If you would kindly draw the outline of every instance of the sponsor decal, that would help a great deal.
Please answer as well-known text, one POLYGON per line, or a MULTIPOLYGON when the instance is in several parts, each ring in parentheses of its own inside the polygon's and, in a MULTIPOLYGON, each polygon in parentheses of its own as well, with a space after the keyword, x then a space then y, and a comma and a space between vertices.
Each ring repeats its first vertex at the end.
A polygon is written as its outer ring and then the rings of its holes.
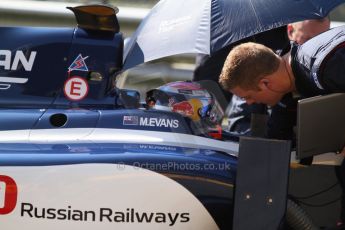
POLYGON ((140 149, 141 150, 147 150, 152 151, 150 150, 167 151, 176 151, 184 148, 180 148, 172 146, 160 145, 142 144, 124 144, 123 147, 124 149, 131 150, 136 150, 140 149))
POLYGON ((69 72, 74 70, 81 71, 88 71, 88 68, 85 62, 85 60, 90 56, 83 57, 81 56, 83 55, 79 54, 68 68, 69 72))
POLYGON ((123 125, 137 125, 139 124, 138 119, 139 121, 138 116, 124 116, 123 119, 123 125))
POLYGON ((178 89, 178 92, 182 94, 188 94, 192 95, 193 93, 193 91, 192 90, 182 89, 178 89))
POLYGON ((173 128, 178 128, 179 126, 179 121, 175 119, 153 118, 155 117, 140 117, 140 121, 139 125, 142 126, 158 127, 173 128))
MULTIPOLYGON (((25 71, 31 71, 34 63, 37 52, 35 51, 30 52, 30 54, 28 58, 25 56, 23 51, 19 50, 14 54, 14 58, 11 64, 12 56, 12 52, 9 50, 0 50, 0 67, 3 67, 4 70, 8 70, 15 71, 22 67, 23 67, 25 71)), ((23 84, 27 82, 29 78, 7 77, 1 77, 0 75, 0 82, 3 83, 12 83, 23 84)), ((9 89, 11 85, 9 84, 0 84, 0 90, 5 90, 9 89)))
POLYGON ((194 90, 182 89, 178 89, 178 91, 179 93, 188 95, 201 96, 210 97, 210 95, 204 90, 194 90))
MULTIPOLYGON (((163 229, 171 227, 183 230, 204 228, 214 230, 218 229, 212 217, 198 199, 183 186, 167 177, 149 170, 122 164, 75 164, 77 165, 40 166, 1 167, 1 171, 12 177, 2 176, 0 180, 0 188, 7 193, 12 185, 21 185, 18 191, 18 201, 10 201, 7 196, 1 195, 5 207, 11 206, 14 211, 9 215, 0 215, 1 229, 19 229, 24 226, 28 229, 46 229, 59 230, 63 229, 70 230, 80 227, 84 229, 98 229, 103 230, 114 229, 163 229), (10 178, 16 178, 15 182, 10 178)), ((0 207, 1 212, 5 209, 0 207)))
POLYGON ((190 16, 185 16, 177 18, 176 18, 169 20, 165 20, 161 21, 158 27, 158 32, 159 34, 168 32, 174 30, 178 29, 179 28, 184 26, 182 25, 188 24, 192 19, 192 17, 190 16))
POLYGON ((181 101, 183 102, 176 103, 172 105, 172 111, 175 112, 182 114, 186 116, 192 116, 194 114, 194 110, 192 105, 187 101, 181 101))
POLYGON ((115 210, 111 208, 102 208, 91 210, 86 210, 76 209, 71 206, 65 208, 41 207, 36 206, 31 203, 21 203, 21 208, 20 213, 21 217, 26 217, 31 218, 66 221, 77 221, 92 222, 125 223, 153 223, 168 224, 169 226, 173 226, 177 223, 185 223, 190 221, 190 213, 186 212, 181 213, 177 212, 156 212, 138 211, 134 208, 127 208, 124 210, 115 210))
POLYGON ((173 146, 156 145, 147 145, 141 144, 140 143, 139 148, 144 149, 155 150, 170 151, 177 151, 177 148, 173 146))
POLYGON ((0 82, 12 83, 16 83, 23 84, 27 82, 28 80, 28 78, 24 78, 10 77, 0 77, 0 82))
POLYGON ((15 209, 17 201, 17 197, 18 191, 16 183, 11 177, 3 175, 0 175, 0 215, 5 215, 10 213, 15 209))
POLYGON ((6 90, 10 88, 11 86, 11 84, 6 84, 7 83, 12 83, 23 84, 27 82, 28 80, 28 78, 24 78, 10 77, 0 77, 0 82, 1 82, 6 83, 4 84, 2 84, 0 83, 0 90, 6 90))
POLYGON ((0 84, 0 90, 6 90, 10 88, 11 86, 11 84, 0 84))
POLYGON ((187 101, 182 101, 178 103, 172 105, 172 111, 175 112, 180 113, 187 116, 192 116, 194 114, 194 110, 192 105, 187 101))
POLYGON ((27 59, 22 50, 17 50, 14 56, 13 61, 11 64, 12 56, 12 52, 9 50, 0 50, 0 66, 4 68, 4 70, 17 70, 21 64, 25 71, 31 71, 34 63, 37 52, 35 51, 30 52, 29 58, 27 59))
POLYGON ((157 127, 174 128, 178 128, 179 126, 179 120, 174 119, 170 119, 151 117, 147 117, 129 116, 124 116, 123 119, 123 125, 137 125, 142 126, 157 127))
POLYGON ((85 79, 78 76, 75 76, 70 78, 65 82, 64 87, 64 93, 66 97, 70 100, 74 101, 78 101, 83 99, 87 96, 89 88, 87 81, 85 79))

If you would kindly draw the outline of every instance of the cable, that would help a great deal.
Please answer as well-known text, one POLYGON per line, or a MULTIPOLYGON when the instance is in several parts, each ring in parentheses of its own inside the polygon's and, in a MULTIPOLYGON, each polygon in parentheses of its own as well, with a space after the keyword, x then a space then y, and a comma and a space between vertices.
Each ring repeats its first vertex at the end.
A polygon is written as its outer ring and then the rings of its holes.
POLYGON ((286 221, 287 223, 290 228, 289 229, 313 230, 315 230, 319 229, 313 222, 312 220, 303 208, 298 204, 294 201, 290 199, 287 200, 286 221))

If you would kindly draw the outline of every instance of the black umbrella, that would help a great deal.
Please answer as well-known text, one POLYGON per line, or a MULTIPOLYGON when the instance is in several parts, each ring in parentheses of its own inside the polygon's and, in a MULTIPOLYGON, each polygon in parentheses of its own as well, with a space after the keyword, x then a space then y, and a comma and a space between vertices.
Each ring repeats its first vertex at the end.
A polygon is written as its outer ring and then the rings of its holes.
POLYGON ((124 69, 130 68, 141 63, 172 55, 186 53, 201 53, 210 55, 224 47, 242 39, 274 28, 280 27, 289 23, 309 19, 324 18, 335 7, 340 4, 345 2, 345 0, 160 0, 153 8, 150 12, 143 20, 134 34, 126 45, 124 53, 124 69))

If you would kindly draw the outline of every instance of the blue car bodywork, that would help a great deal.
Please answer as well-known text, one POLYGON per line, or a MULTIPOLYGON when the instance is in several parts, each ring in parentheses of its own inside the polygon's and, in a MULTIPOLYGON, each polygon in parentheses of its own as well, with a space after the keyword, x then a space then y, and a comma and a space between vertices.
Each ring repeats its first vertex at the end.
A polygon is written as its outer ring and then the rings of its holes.
MULTIPOLYGON (((174 227, 178 229, 200 229, 198 223, 206 229, 230 229, 232 225, 233 207, 233 191, 236 174, 238 143, 215 140, 208 136, 195 133, 191 124, 191 120, 176 113, 143 109, 139 104, 138 93, 132 90, 125 90, 114 88, 114 82, 122 67, 123 45, 123 38, 117 27, 115 14, 101 15, 93 14, 81 7, 72 9, 76 14, 79 26, 75 28, 32 28, 16 27, 0 28, 1 37, 3 41, 0 45, 1 58, 0 71, 0 227, 6 229, 17 229, 19 225, 37 229, 74 229, 76 223, 86 229, 97 227, 97 229, 158 229, 174 227), (143 194, 154 186, 155 191, 164 190, 158 183, 162 180, 176 189, 176 196, 168 195, 178 206, 167 204, 160 204, 164 210, 157 210, 148 203, 144 205, 138 201, 129 208, 124 208, 124 213, 111 211, 114 205, 84 208, 85 203, 94 201, 99 203, 117 200, 131 202, 139 196, 141 201, 154 199, 143 194), (137 196, 123 194, 116 187, 124 173, 137 168, 143 168, 142 174, 138 173, 136 178, 153 171, 156 182, 128 186, 127 191, 138 191, 137 196), (97 181, 108 189, 88 189, 89 196, 74 194, 81 185, 89 186, 93 176, 114 176, 111 185, 97 181), (186 199, 181 197, 177 191, 194 198, 191 207, 200 207, 183 212, 179 210, 189 207, 186 199), (102 17, 110 16, 115 28, 102 27, 102 17), (197 218, 192 215, 202 209, 206 217, 197 218), (84 22, 89 15, 98 28, 84 22), (139 212, 139 208, 144 208, 149 213, 147 217, 139 212), (113 168, 112 175, 102 170, 113 168), (65 175, 70 168, 74 173, 65 175), (90 211, 79 211, 83 208, 90 211), (91 172, 91 176, 83 172, 91 172), (164 209, 170 210, 167 214, 164 209)), ((159 196, 166 197, 169 193, 162 192, 159 196)))

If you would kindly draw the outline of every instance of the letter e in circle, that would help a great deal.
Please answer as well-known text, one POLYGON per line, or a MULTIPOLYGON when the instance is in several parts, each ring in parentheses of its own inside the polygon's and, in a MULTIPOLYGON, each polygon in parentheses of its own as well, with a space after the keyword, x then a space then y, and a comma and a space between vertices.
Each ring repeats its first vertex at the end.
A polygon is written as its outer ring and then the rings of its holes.
POLYGON ((78 101, 83 99, 87 96, 89 88, 87 81, 83 78, 76 76, 75 76, 68 79, 67 80, 64 85, 64 93, 66 97, 70 100, 74 101, 78 101))

